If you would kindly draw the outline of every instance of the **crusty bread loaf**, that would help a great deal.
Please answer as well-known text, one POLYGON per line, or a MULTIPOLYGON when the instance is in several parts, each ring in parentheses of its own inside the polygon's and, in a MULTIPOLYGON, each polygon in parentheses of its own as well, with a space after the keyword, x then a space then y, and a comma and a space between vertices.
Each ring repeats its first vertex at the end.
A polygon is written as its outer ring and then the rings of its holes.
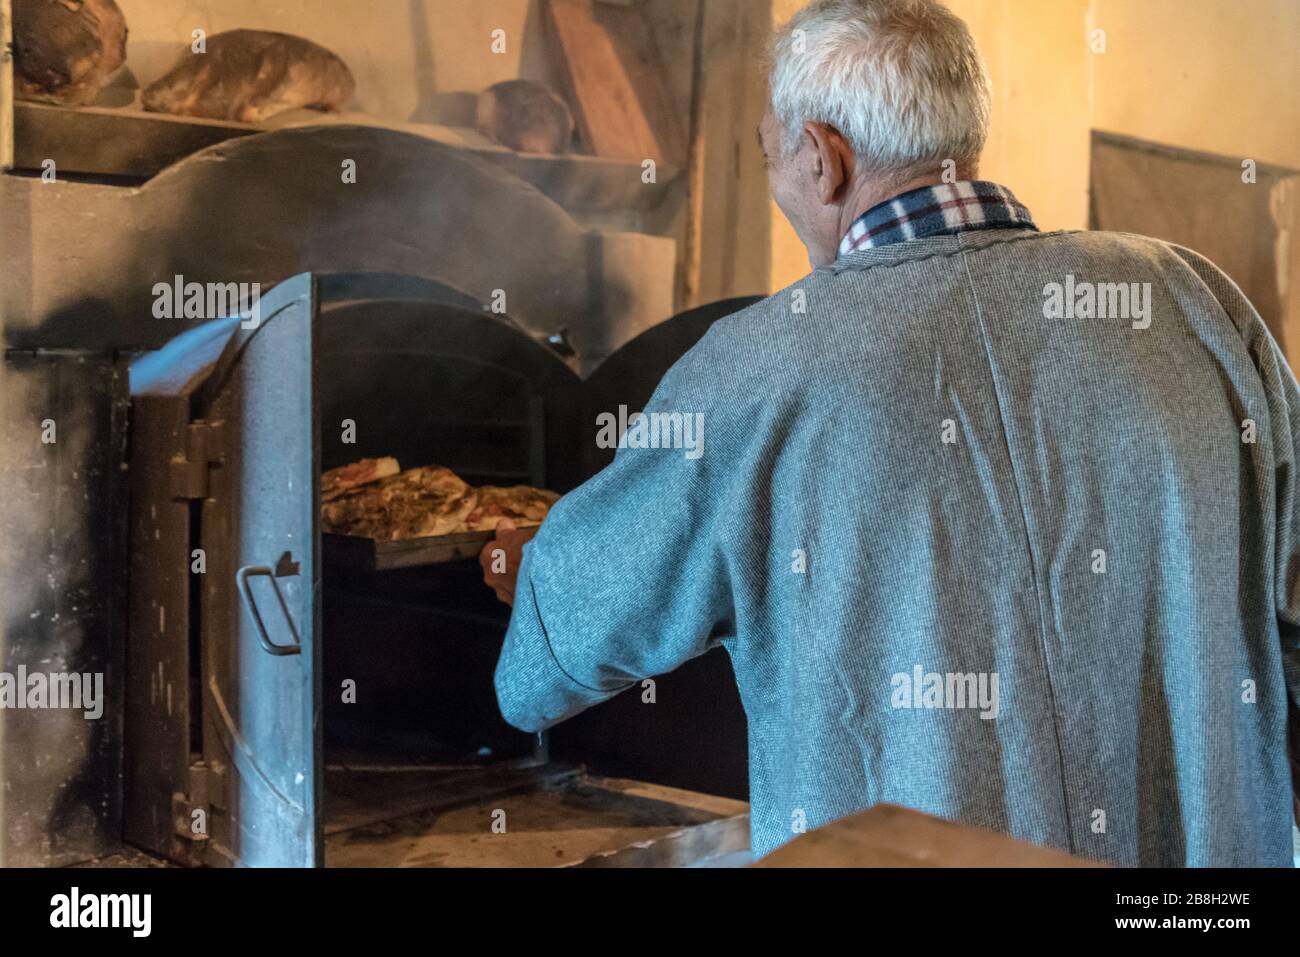
POLYGON ((126 60, 127 25, 121 10, 113 0, 13 0, 14 92, 17 98, 68 105, 83 105, 92 102, 126 60))
POLYGON ((477 113, 477 127, 480 132, 501 145, 520 152, 554 154, 568 153, 571 144, 575 126, 572 114, 566 103, 545 86, 528 80, 512 80, 499 83, 487 89, 479 98, 477 113))
POLYGON ((148 111, 257 124, 276 114, 303 107, 338 112, 353 96, 355 84, 350 70, 334 53, 308 40, 287 34, 250 30, 235 30, 208 37, 204 54, 185 50, 174 69, 144 90, 143 105, 148 111))

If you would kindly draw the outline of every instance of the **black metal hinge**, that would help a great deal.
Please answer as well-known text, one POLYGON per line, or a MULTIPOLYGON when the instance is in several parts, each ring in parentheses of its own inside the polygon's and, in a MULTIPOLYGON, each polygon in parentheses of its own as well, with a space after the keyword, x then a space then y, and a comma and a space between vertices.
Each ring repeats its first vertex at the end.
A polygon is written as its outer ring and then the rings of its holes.
POLYGON ((174 457, 171 462, 170 488, 173 499, 201 500, 209 496, 209 479, 211 467, 223 460, 221 439, 223 435, 222 423, 214 423, 200 420, 188 425, 186 454, 174 457))

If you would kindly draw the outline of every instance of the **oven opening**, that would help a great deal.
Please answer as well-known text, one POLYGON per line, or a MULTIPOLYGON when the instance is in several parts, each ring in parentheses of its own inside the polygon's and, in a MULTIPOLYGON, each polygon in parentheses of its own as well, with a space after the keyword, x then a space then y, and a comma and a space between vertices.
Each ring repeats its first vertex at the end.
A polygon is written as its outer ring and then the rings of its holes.
MULTIPOLYGON (((484 584, 476 559, 377 571, 332 549, 328 535, 322 551, 323 799, 326 864, 357 864, 393 853, 383 839, 402 818, 444 856, 449 842, 435 839, 437 819, 457 807, 461 815, 495 808, 473 808, 474 800, 533 786, 552 777, 540 738, 514 730, 503 721, 494 698, 493 674, 510 613, 484 584)), ((518 369, 507 368, 499 357, 441 342, 426 352, 403 332, 374 335, 384 315, 354 308, 324 315, 317 372, 322 472, 366 458, 395 457, 403 469, 437 465, 448 467, 470 485, 546 485, 545 403, 518 369)))
MULTIPOLYGON (((739 802, 591 775, 581 753, 550 761, 547 736, 519 732, 502 720, 492 679, 511 612, 483 582, 477 554, 444 563, 378 570, 324 535, 322 545, 323 838, 325 866, 551 866, 662 854, 666 860, 711 856, 745 843, 739 802), (687 841, 661 840, 703 827, 687 841), (651 841, 651 849, 628 850, 651 841)), ((322 472, 368 458, 396 457, 402 469, 444 465, 473 487, 526 485, 563 493, 578 485, 591 465, 584 460, 582 423, 587 420, 579 382, 559 358, 502 323, 476 314, 424 308, 420 336, 390 308, 371 304, 324 309, 316 374, 322 472)))

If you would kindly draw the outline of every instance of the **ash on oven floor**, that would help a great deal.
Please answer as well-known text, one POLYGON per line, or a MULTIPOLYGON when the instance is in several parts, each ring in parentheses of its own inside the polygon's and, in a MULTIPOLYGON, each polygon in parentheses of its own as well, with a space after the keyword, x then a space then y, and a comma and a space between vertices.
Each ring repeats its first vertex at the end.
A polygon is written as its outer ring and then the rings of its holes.
POLYGON ((714 861, 733 863, 748 850, 748 808, 744 802, 636 782, 590 776, 573 767, 543 766, 451 771, 430 770, 422 781, 420 772, 327 774, 326 867, 555 867, 559 866, 660 867, 702 866, 714 861), (401 814, 401 806, 422 802, 424 808, 401 814))

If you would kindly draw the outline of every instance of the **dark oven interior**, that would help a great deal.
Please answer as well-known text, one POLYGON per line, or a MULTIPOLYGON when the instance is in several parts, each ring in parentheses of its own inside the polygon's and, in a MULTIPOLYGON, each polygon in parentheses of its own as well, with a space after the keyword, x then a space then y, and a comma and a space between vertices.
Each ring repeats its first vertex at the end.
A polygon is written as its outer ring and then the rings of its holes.
MULTIPOLYGON (((566 492, 580 482, 585 468, 579 439, 582 391, 563 361, 495 316, 434 302, 349 302, 323 309, 318 358, 321 470, 327 470, 369 457, 395 456, 403 467, 445 465, 472 485, 531 485, 566 492)), ((502 722, 492 690, 492 673, 509 612, 483 584, 474 560, 376 572, 333 560, 327 543, 322 567, 326 766, 338 755, 368 754, 374 761, 469 765, 529 757, 538 743, 502 722), (347 680, 356 682, 356 700, 345 702, 339 691, 347 680)))

